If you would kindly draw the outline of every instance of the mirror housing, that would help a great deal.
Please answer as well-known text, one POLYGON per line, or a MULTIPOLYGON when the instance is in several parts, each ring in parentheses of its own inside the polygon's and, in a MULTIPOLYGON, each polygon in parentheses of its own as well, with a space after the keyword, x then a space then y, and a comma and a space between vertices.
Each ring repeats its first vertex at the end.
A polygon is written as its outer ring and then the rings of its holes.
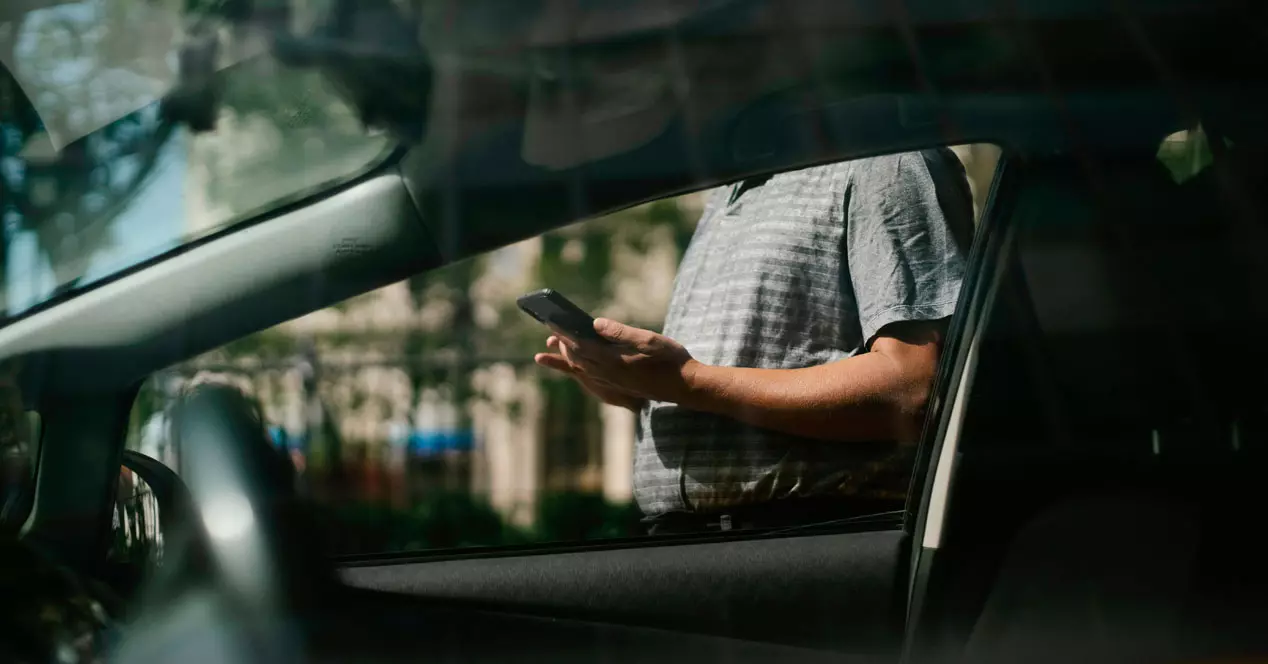
POLYGON ((106 563, 124 590, 135 590, 142 581, 162 569, 166 560, 172 558, 173 544, 183 548, 184 540, 195 530, 189 520, 192 514, 188 492, 176 473, 161 462, 133 450, 125 450, 122 457, 119 479, 113 506, 111 541, 107 550, 106 563))

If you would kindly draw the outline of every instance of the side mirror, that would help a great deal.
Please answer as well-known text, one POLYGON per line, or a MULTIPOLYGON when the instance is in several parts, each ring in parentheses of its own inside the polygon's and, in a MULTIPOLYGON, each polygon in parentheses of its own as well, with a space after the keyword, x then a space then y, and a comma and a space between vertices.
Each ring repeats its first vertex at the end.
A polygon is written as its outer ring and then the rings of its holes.
POLYGON ((186 489, 175 473, 161 462, 132 450, 124 450, 113 508, 111 538, 106 561, 120 584, 133 590, 145 579, 162 568, 176 538, 188 531, 189 500, 186 489))
POLYGON ((125 464, 120 469, 112 515, 112 537, 108 555, 112 562, 129 566, 148 567, 161 565, 163 550, 163 535, 160 525, 160 509, 152 488, 143 477, 125 464))

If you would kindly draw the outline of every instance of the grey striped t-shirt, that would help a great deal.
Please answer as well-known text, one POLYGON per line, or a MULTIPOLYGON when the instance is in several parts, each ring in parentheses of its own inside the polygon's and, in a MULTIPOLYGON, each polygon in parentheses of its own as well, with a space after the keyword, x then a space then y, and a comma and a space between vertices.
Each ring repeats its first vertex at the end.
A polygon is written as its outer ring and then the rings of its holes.
MULTIPOLYGON (((880 328, 893 322, 942 319, 952 315, 963 273, 963 258, 941 209, 931 172, 921 154, 907 153, 835 164, 776 175, 750 188, 725 187, 713 192, 678 270, 664 332, 681 343, 700 361, 712 365, 786 369, 821 365, 861 353, 880 328)), ((681 510, 706 512, 743 504, 805 495, 870 493, 880 471, 903 462, 911 446, 812 441, 749 426, 730 418, 690 411, 669 403, 653 402, 641 412, 634 473, 635 498, 648 515, 681 510)))

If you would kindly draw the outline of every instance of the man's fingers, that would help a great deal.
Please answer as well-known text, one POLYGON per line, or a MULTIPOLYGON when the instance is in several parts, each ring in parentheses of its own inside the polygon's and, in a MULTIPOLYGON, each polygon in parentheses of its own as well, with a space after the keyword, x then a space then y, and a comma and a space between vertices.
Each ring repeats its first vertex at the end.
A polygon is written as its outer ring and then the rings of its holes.
POLYGON ((588 370, 592 371, 599 366, 599 362, 595 358, 577 351, 566 351, 565 356, 568 361, 577 368, 588 370))
POLYGON ((534 356, 535 363, 543 367, 571 375, 574 375, 576 370, 565 358, 559 355, 551 353, 539 353, 534 356))
POLYGON ((587 380, 599 387, 611 392, 615 392, 627 396, 633 397, 638 396, 636 393, 617 384, 600 378, 588 377, 587 380))
POLYGON ((560 346, 560 355, 572 366, 575 371, 578 368, 594 368, 597 364, 594 358, 579 347, 571 345, 563 342, 560 346))

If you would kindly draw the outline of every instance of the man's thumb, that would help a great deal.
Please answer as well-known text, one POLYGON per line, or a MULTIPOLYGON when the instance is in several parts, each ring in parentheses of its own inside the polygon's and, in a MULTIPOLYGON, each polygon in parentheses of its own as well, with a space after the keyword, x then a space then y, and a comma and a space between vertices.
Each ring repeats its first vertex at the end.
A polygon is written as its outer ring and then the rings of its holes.
POLYGON ((604 318, 595 319, 594 326, 595 331, 602 337, 613 342, 621 342, 625 340, 626 332, 626 326, 616 321, 604 318))

